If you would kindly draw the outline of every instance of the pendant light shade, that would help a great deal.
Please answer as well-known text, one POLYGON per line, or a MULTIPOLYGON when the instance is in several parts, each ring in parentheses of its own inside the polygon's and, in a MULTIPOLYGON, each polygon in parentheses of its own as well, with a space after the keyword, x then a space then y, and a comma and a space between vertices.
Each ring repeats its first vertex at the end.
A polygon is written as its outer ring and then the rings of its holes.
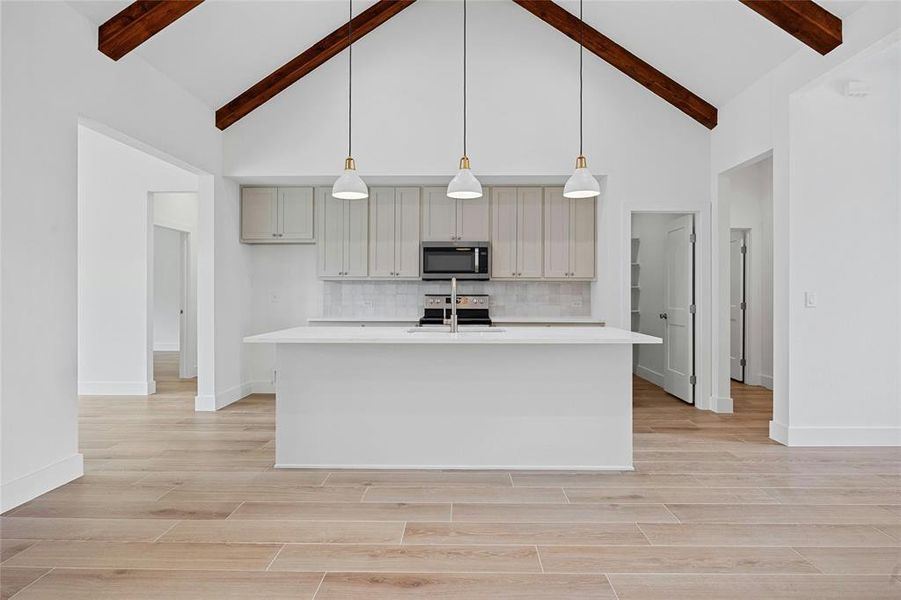
POLYGON ((355 200, 369 198, 368 188, 365 183, 357 173, 351 151, 352 147, 352 23, 353 15, 352 0, 349 0, 348 42, 348 154, 345 163, 344 170, 333 186, 332 197, 339 199, 355 200))
POLYGON ((583 153, 583 75, 582 70, 583 64, 583 47, 584 27, 582 15, 582 0, 579 2, 580 36, 579 73, 579 155, 576 160, 576 168, 565 184, 563 195, 568 198, 587 198, 599 196, 600 192, 599 183, 587 168, 587 161, 583 153))
POLYGON ((569 198, 584 198, 595 197, 600 194, 600 188, 599 183, 587 168, 587 161, 584 156, 577 157, 576 168, 565 184, 563 195, 569 198))
POLYGON ((345 169, 342 175, 339 176, 332 189, 332 196, 339 199, 347 199, 351 200, 368 198, 368 189, 365 183, 356 172, 353 158, 348 157, 345 162, 345 169))
POLYGON ((466 120, 467 92, 466 85, 467 79, 466 75, 467 59, 466 49, 467 3, 463 0, 463 155, 460 160, 458 173, 451 181, 447 189, 447 196, 456 199, 473 199, 482 197, 483 193, 481 184, 471 171, 469 159, 466 152, 466 134, 467 124, 466 120))
POLYGON ((451 180, 447 190, 447 196, 452 198, 463 199, 473 199, 482 197, 483 193, 481 184, 471 171, 469 160, 465 155, 460 161, 460 169, 456 176, 451 180))

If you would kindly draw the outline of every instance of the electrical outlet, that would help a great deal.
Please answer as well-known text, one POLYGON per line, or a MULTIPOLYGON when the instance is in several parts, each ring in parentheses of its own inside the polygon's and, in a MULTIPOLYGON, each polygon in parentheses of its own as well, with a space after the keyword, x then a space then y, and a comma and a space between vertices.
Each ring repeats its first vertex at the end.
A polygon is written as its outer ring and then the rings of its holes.
POLYGON ((362 304, 364 308, 370 309, 374 307, 374 302, 371 300, 364 300, 362 304))
POLYGON ((270 303, 272 304, 276 304, 280 303, 280 296, 281 295, 276 292, 272 292, 270 295, 270 303))
POLYGON ((571 307, 575 308, 579 308, 583 306, 583 303, 581 298, 575 298, 571 303, 571 307))

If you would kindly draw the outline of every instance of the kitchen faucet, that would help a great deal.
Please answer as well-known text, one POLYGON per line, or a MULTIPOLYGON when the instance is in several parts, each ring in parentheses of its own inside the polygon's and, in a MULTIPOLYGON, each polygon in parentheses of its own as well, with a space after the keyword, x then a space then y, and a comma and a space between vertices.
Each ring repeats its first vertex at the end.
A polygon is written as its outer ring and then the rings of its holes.
POLYGON ((457 300, 457 277, 451 277, 451 315, 450 319, 445 319, 445 324, 450 326, 450 333, 458 333, 457 300))

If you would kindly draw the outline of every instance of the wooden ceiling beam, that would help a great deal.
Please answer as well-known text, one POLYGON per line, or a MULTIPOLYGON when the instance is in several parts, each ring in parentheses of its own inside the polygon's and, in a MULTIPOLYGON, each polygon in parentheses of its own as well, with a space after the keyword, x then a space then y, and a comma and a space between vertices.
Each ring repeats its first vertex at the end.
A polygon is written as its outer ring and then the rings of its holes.
MULTIPOLYGON (((590 51, 694 119, 711 129, 717 125, 717 108, 596 30, 584 23, 584 48, 590 51)), ((578 43, 580 39, 580 19, 551 0, 513 0, 517 4, 578 43)))
POLYGON ((204 0, 138 0, 125 8, 100 26, 98 34, 98 50, 114 60, 118 60, 158 33, 166 27, 200 4, 204 0))
MULTIPOLYGON (((257 108, 348 47, 348 28, 346 23, 216 111, 216 126, 222 131, 257 108)), ((412 4, 416 0, 380 0, 352 19, 352 41, 355 42, 412 4)))
POLYGON ((842 20, 811 0, 739 0, 746 6, 818 52, 823 55, 827 54, 842 43, 842 20))

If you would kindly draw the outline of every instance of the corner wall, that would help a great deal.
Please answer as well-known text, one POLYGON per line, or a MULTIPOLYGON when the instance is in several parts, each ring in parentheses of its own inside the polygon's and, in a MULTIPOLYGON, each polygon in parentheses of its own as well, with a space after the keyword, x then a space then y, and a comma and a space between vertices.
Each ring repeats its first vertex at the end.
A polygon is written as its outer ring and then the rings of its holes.
MULTIPOLYGON (((848 389, 840 374, 827 371, 822 365, 831 364, 834 358, 815 366, 805 359, 797 360, 796 346, 804 346, 798 313, 803 310, 804 290, 826 289, 821 281, 809 281, 809 276, 821 271, 806 272, 807 266, 799 270, 794 263, 820 244, 816 239, 804 239, 803 227, 796 231, 798 221, 809 217, 795 208, 804 205, 794 184, 796 159, 805 146, 797 136, 792 120, 798 114, 790 109, 792 94, 812 85, 821 76, 855 58, 886 46, 901 35, 901 4, 894 2, 871 2, 843 19, 843 44, 824 57, 804 48, 720 109, 720 124, 713 132, 711 182, 714 197, 713 222, 722 224, 718 202, 718 175, 772 150, 773 162, 774 263, 773 304, 774 349, 774 412, 770 427, 770 437, 788 445, 850 445, 901 444, 897 422, 886 422, 879 431, 867 431, 854 425, 862 416, 856 415, 858 392, 870 391, 869 383, 854 389, 852 395, 839 398, 832 393, 848 389), (840 384, 823 390, 827 397, 814 397, 806 385, 796 386, 796 378, 802 382, 817 377, 840 384), (834 407, 821 413, 831 418, 817 422, 803 421, 816 414, 818 404, 826 401, 834 407), (795 413, 795 406, 809 406, 813 412, 795 413)), ((728 349, 720 332, 728 330, 728 274, 728 237, 724 243, 722 225, 712 231, 715 253, 713 257, 714 322, 712 344, 717 369, 713 383, 718 394, 729 394, 728 349)), ((844 323, 857 323, 857 310, 842 316, 841 324, 816 318, 821 331, 832 334, 819 349, 850 360, 847 364, 858 364, 852 354, 870 355, 871 349, 853 346, 855 338, 844 323)), ((851 245, 864 241, 870 233, 861 228, 841 227, 842 239, 833 242, 851 245)), ((899 273, 885 273, 885 283, 871 293, 887 292, 891 298, 899 273)), ((830 300, 846 306, 846 297, 863 292, 848 286, 830 300)), ((819 170, 826 179, 848 174, 844 166, 829 162, 833 171, 819 170)), ((842 202, 848 216, 866 212, 865 205, 851 206, 847 197, 842 202)), ((880 392, 878 402, 899 404, 899 397, 880 392)), ((853 119, 847 121, 841 116, 838 125, 853 127, 853 119)), ((881 132, 897 141, 897 129, 881 132)), ((806 205, 805 210, 823 211, 823 206, 806 205)), ((897 342, 899 337, 897 328, 890 333, 897 342)), ((860 136, 856 143, 872 141, 860 136)), ((728 211, 724 222, 728 231, 728 211)), ((901 361, 893 363, 896 372, 901 361)), ((812 310, 818 316, 825 311, 812 310)))
POLYGON ((77 358, 77 160, 77 125, 80 119, 99 123, 152 147, 200 175, 201 212, 211 225, 201 225, 201 246, 210 252, 200 266, 200 299, 212 302, 212 287, 227 295, 199 324, 201 341, 216 339, 201 370, 217 371, 200 393, 211 394, 240 383, 242 355, 240 335, 223 324, 241 321, 250 298, 242 280, 241 250, 237 242, 237 186, 221 178, 222 135, 213 125, 213 111, 134 54, 114 63, 96 50, 97 28, 65 2, 0 2, 0 58, 0 118, 3 124, 0 152, 2 274, 0 312, 0 410, 1 414, 0 510, 4 511, 82 475, 82 458, 78 451, 77 358), (237 259, 221 265, 217 258, 221 248, 223 259, 237 259))

